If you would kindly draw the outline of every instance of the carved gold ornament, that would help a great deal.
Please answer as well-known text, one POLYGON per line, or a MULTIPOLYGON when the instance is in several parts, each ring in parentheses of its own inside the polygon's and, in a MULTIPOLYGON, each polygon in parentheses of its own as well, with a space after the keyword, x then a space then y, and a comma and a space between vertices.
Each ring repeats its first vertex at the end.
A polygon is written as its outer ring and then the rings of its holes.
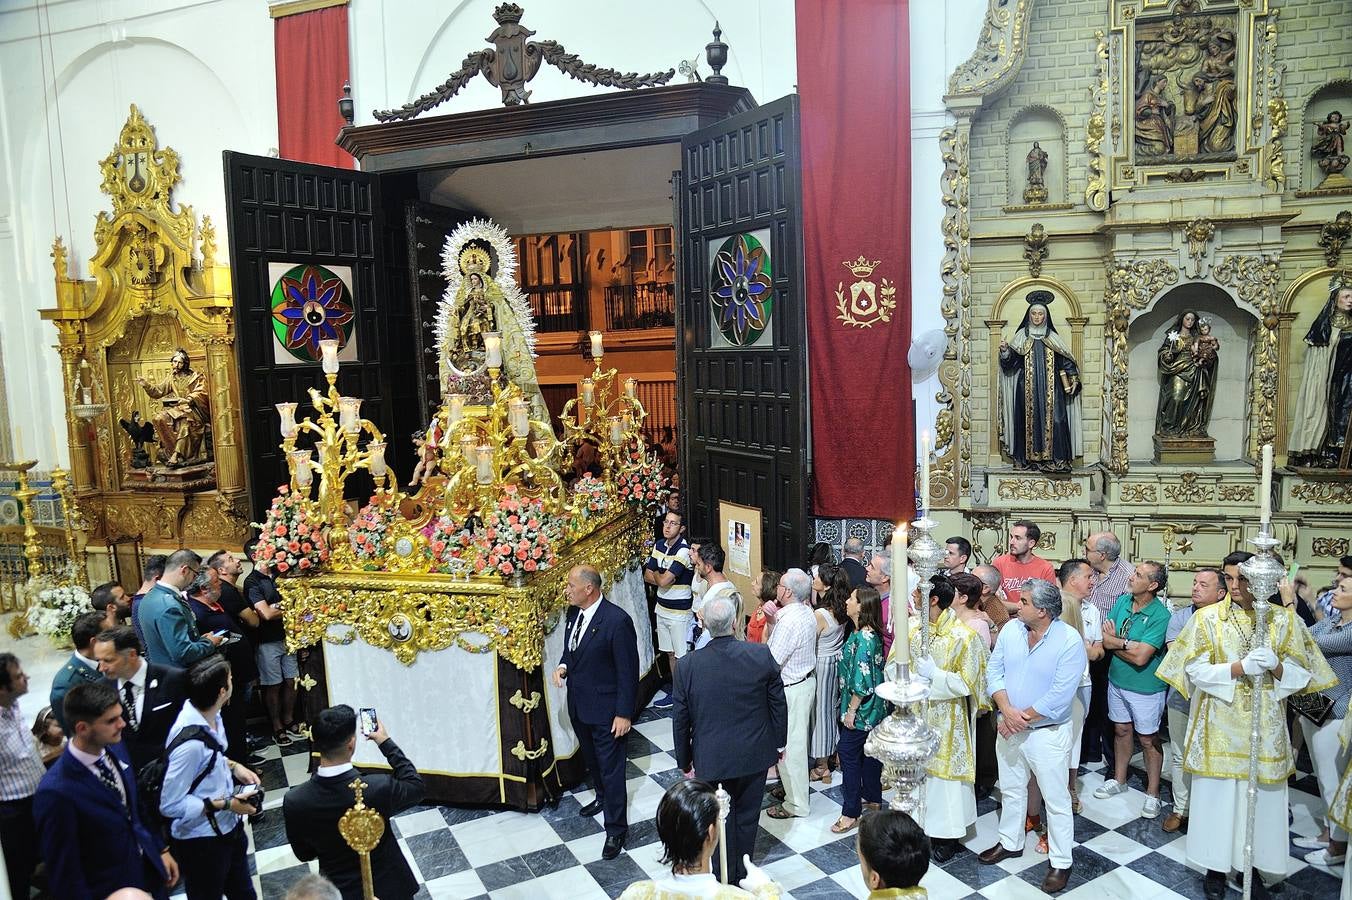
POLYGON ((990 94, 1013 78, 1022 64, 1032 6, 1029 0, 1020 0, 1011 7, 1009 0, 990 0, 977 42, 977 46, 970 58, 956 68, 950 77, 947 94, 990 94))
POLYGON ((882 260, 869 260, 862 254, 854 261, 845 260, 841 262, 857 279, 846 289, 843 282, 839 282, 835 291, 837 318, 847 326, 868 328, 877 323, 890 324, 892 312, 896 309, 897 286, 884 277, 876 285, 870 276, 882 260))
POLYGON ((1193 262, 1193 270, 1190 276, 1194 279, 1202 277, 1203 264, 1207 251, 1207 247, 1215 232, 1215 226, 1211 221, 1203 217, 1196 217, 1184 228, 1184 236, 1188 243, 1188 252, 1193 262))
POLYGON ((1218 489, 1217 499, 1221 502, 1254 502, 1257 491, 1253 485, 1231 485, 1221 484, 1218 489))
POLYGON ((1180 483, 1165 485, 1164 494, 1167 499, 1177 503, 1192 504, 1210 502, 1213 497, 1213 492, 1210 486, 1196 483, 1200 473, 1194 472, 1185 472, 1180 475, 1180 483))
POLYGON ((1157 488, 1155 484, 1125 483, 1121 485, 1120 500, 1125 503, 1157 503, 1157 488))
POLYGON ((1048 238, 1044 226, 1040 223, 1034 223, 1031 227, 1029 232, 1024 238, 1024 251, 1023 256, 1028 265, 1029 277, 1036 278, 1040 277, 1043 262, 1049 254, 1048 245, 1048 238))
POLYGON ((1340 558, 1349 554, 1350 546, 1348 538, 1314 537, 1311 546, 1313 556, 1340 558))
POLYGON ((1103 145, 1106 134, 1107 98, 1109 87, 1109 52, 1104 32, 1097 29, 1095 50, 1096 72, 1092 96, 1092 111, 1087 124, 1085 148, 1088 154, 1089 176, 1085 192, 1085 202, 1090 209, 1101 212, 1106 211, 1109 204, 1109 193, 1106 182, 1107 163, 1103 145))
POLYGON ((1177 283, 1179 276, 1177 269, 1164 258, 1128 260, 1116 258, 1107 263, 1108 334, 1110 343, 1108 380, 1110 439, 1109 469, 1117 474, 1127 473, 1129 466, 1127 443, 1128 415, 1128 349, 1127 334, 1132 310, 1142 310, 1156 294, 1166 286, 1177 283))
POLYGON ((949 343, 939 374, 942 389, 935 394, 940 407, 939 418, 946 426, 936 441, 937 464, 931 490, 936 507, 956 506, 959 498, 971 490, 971 320, 969 178, 969 146, 970 118, 964 118, 960 128, 946 128, 941 132, 940 143, 944 169, 941 186, 944 215, 941 227, 945 250, 941 263, 942 298, 941 312, 945 320, 944 330, 949 343))
POLYGON ((1352 484, 1336 482, 1302 482, 1292 487, 1291 493, 1293 497, 1311 503, 1319 505, 1348 504, 1352 502, 1352 484))
POLYGON ((1281 277, 1278 254, 1266 255, 1227 255, 1212 267, 1212 276, 1219 284, 1234 288, 1239 298, 1259 311, 1260 319, 1254 342, 1253 393, 1251 400, 1256 427, 1252 428, 1249 437, 1249 448, 1256 453, 1258 447, 1274 441, 1276 436, 1276 408, 1280 346, 1279 296, 1276 289, 1281 277))
POLYGON ((1056 501, 1082 496, 1083 486, 1076 480, 1053 480, 1044 478, 1032 479, 1002 479, 998 481, 997 496, 1002 500, 1045 501, 1056 501))
POLYGON ((1323 250, 1326 263, 1330 268, 1337 267, 1345 242, 1352 237, 1352 210, 1340 210, 1335 217, 1321 227, 1317 245, 1323 250))

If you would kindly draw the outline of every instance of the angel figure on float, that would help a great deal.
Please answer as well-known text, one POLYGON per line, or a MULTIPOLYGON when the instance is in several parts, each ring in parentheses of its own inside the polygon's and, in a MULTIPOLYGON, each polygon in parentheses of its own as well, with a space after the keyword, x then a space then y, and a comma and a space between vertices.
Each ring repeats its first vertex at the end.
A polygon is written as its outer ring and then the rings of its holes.
POLYGON ((1057 332, 1048 310, 1054 296, 1049 290, 1035 290, 1026 295, 1029 306, 1011 340, 999 342, 1001 435, 1004 448, 1018 469, 1034 468, 1051 472, 1069 471, 1075 458, 1082 456, 1082 422, 1080 396, 1082 388, 1078 363, 1057 332))

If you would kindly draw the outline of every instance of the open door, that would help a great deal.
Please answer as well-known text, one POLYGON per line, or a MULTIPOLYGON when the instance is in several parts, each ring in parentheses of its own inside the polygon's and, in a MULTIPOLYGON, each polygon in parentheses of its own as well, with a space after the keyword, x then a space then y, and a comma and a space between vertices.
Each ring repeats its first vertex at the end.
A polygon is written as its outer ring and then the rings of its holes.
MULTIPOLYGON (((224 156, 230 261, 232 269, 242 410, 253 516, 262 519, 277 486, 286 482, 288 470, 279 446, 277 402, 299 402, 298 418, 308 413, 307 389, 324 385, 319 364, 303 344, 313 332, 286 331, 289 320, 273 315, 287 291, 282 286, 313 277, 323 303, 339 302, 350 306, 350 317, 334 306, 309 309, 310 326, 337 328, 345 340, 337 386, 342 394, 363 398, 362 415, 386 433, 391 468, 403 478, 413 469, 411 433, 422 425, 415 316, 410 297, 402 206, 406 184, 373 174, 225 151, 224 156), (346 288, 330 292, 335 277, 346 288), (386 202, 395 204, 395 215, 387 215, 386 202)), ((363 471, 346 483, 348 496, 365 498, 373 487, 363 471)))
POLYGON ((677 289, 678 381, 683 477, 692 533, 708 534, 718 527, 718 501, 725 500, 762 510, 763 565, 781 570, 804 559, 807 522, 807 412, 805 299, 803 295, 798 97, 790 95, 687 135, 682 142, 683 169, 673 175, 680 265, 677 289))

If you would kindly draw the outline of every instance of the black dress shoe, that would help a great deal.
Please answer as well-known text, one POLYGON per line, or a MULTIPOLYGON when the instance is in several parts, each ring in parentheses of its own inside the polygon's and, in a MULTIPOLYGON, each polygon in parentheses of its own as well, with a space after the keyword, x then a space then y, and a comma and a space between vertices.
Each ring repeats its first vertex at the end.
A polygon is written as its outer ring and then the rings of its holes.
POLYGON ((978 783, 975 787, 975 796, 978 801, 988 798, 992 793, 995 785, 991 783, 984 783, 978 783))
POLYGON ((611 860, 617 858, 623 848, 627 835, 627 831, 614 834, 608 834, 605 841, 602 854, 602 859, 607 860, 611 860))
POLYGON ((1226 874, 1222 872, 1209 870, 1204 877, 1204 897, 1208 900, 1222 900, 1225 896, 1227 891, 1226 874))
POLYGON ((1057 893, 1065 888, 1069 879, 1072 869, 1068 867, 1064 869, 1057 869, 1049 865, 1047 873, 1041 885, 1041 889, 1044 893, 1053 894, 1057 893))
POLYGON ((931 843, 931 857, 934 862, 942 864, 948 862, 956 855, 959 845, 957 841, 952 839, 933 839, 931 843))
POLYGON ((602 799, 598 797, 589 803, 581 807, 578 814, 583 817, 592 817, 603 810, 603 803, 602 799))

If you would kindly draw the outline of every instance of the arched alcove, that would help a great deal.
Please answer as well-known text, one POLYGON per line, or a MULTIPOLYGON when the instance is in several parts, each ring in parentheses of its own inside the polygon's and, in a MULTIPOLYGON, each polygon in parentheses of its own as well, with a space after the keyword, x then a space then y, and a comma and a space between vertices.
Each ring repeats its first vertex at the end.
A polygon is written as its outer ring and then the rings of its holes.
MULTIPOLYGON (((1320 189, 1326 176, 1312 155, 1312 147, 1320 138, 1319 126, 1326 123, 1331 113, 1340 113, 1343 123, 1352 123, 1352 80, 1342 79, 1326 83, 1313 93, 1306 105, 1302 121, 1301 162, 1302 186, 1308 190, 1320 189)), ((1352 155, 1352 133, 1343 136, 1344 155, 1352 155)), ((1352 178, 1352 165, 1341 173, 1347 178, 1352 178)))
POLYGON ((1024 191, 1027 184, 1028 158, 1036 143, 1047 155, 1047 164, 1044 176, 1047 198, 1041 203, 1062 204, 1067 202, 1067 149, 1065 124, 1059 113, 1048 106, 1029 106, 1019 111, 1011 121, 1006 137, 1007 169, 1007 188, 1006 205, 1025 205, 1024 191))
POLYGON ((1161 384, 1158 366, 1158 350, 1180 315, 1189 309, 1210 322, 1212 335, 1220 342, 1213 406, 1207 433, 1215 440, 1215 461, 1238 460, 1244 458, 1249 391, 1249 348, 1256 319, 1250 312, 1239 307, 1228 292, 1204 281, 1179 285, 1160 297, 1151 308, 1134 318, 1129 326, 1128 453, 1132 461, 1150 461, 1154 454, 1153 442, 1161 384))

